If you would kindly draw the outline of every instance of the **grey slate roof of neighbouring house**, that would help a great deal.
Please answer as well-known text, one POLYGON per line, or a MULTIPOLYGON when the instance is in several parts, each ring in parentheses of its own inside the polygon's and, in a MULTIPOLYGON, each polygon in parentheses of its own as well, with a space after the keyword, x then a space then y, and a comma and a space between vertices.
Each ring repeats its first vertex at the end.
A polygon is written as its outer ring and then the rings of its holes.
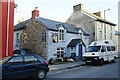
MULTIPOLYGON (((66 29, 67 32, 72 33, 78 34, 78 29, 80 28, 76 29, 78 27, 73 26, 75 25, 69 24, 68 24, 60 22, 47 19, 39 17, 35 19, 40 22, 46 26, 49 30, 54 30, 58 31, 58 29, 61 25, 62 26, 66 29)), ((14 31, 16 31, 21 30, 25 28, 27 23, 28 23, 30 19, 28 20, 27 20, 18 24, 14 26, 14 31)), ((87 34, 87 33, 83 31, 84 33, 84 35, 88 35, 89 36, 89 34, 87 34)))
MULTIPOLYGON (((115 26, 117 25, 101 17, 95 15, 91 13, 87 12, 83 10, 81 11, 95 18, 99 21, 104 22, 108 24, 110 24, 115 26)), ((78 12, 80 12, 79 10, 78 12)))

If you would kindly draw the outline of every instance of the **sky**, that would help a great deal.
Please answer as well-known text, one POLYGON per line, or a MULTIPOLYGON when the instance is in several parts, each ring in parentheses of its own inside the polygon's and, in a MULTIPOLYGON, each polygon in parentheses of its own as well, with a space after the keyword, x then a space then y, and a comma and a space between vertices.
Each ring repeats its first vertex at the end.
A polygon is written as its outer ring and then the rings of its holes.
POLYGON ((40 12, 39 15, 41 17, 53 20, 62 22, 66 22, 68 18, 72 15, 73 11, 73 6, 81 3, 84 5, 84 9, 82 10, 92 13, 100 11, 103 13, 105 9, 111 9, 108 11, 106 11, 106 19, 116 24, 118 24, 118 3, 120 0, 15 0, 15 2, 18 6, 15 10, 15 20, 14 24, 17 24, 18 22, 18 20, 26 20, 31 18, 31 11, 32 11, 36 8, 34 7, 38 7, 40 12))

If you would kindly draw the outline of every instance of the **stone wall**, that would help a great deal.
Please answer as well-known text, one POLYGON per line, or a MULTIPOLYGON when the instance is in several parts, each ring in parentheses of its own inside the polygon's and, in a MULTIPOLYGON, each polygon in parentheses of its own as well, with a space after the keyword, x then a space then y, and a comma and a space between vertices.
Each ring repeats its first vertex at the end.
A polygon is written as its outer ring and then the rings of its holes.
POLYGON ((47 31, 46 27, 41 23, 36 20, 32 19, 31 19, 26 26, 27 26, 26 29, 22 30, 24 31, 22 32, 20 38, 21 36, 20 41, 20 48, 23 49, 23 48, 27 49, 31 49, 33 54, 34 53, 35 53, 39 55, 45 59, 46 59, 46 45, 47 47, 46 42, 45 40, 42 40, 42 33, 47 31))

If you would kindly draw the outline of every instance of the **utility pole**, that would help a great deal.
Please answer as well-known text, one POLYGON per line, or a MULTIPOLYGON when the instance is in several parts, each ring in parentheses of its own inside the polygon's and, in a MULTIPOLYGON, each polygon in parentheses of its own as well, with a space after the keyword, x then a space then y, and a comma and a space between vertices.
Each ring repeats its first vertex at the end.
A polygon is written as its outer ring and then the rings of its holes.
POLYGON ((106 41, 106 18, 105 20, 106 16, 106 13, 105 12, 110 10, 111 9, 107 9, 105 10, 104 11, 104 38, 106 41))

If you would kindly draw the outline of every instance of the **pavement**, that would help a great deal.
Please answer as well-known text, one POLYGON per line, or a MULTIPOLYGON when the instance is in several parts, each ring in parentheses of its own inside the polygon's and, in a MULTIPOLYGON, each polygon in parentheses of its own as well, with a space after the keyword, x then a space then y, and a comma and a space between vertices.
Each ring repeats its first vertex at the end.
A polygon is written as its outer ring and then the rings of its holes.
POLYGON ((80 60, 81 61, 71 62, 61 64, 53 65, 49 65, 50 71, 57 70, 68 69, 80 66, 85 64, 85 62, 84 62, 80 60))

